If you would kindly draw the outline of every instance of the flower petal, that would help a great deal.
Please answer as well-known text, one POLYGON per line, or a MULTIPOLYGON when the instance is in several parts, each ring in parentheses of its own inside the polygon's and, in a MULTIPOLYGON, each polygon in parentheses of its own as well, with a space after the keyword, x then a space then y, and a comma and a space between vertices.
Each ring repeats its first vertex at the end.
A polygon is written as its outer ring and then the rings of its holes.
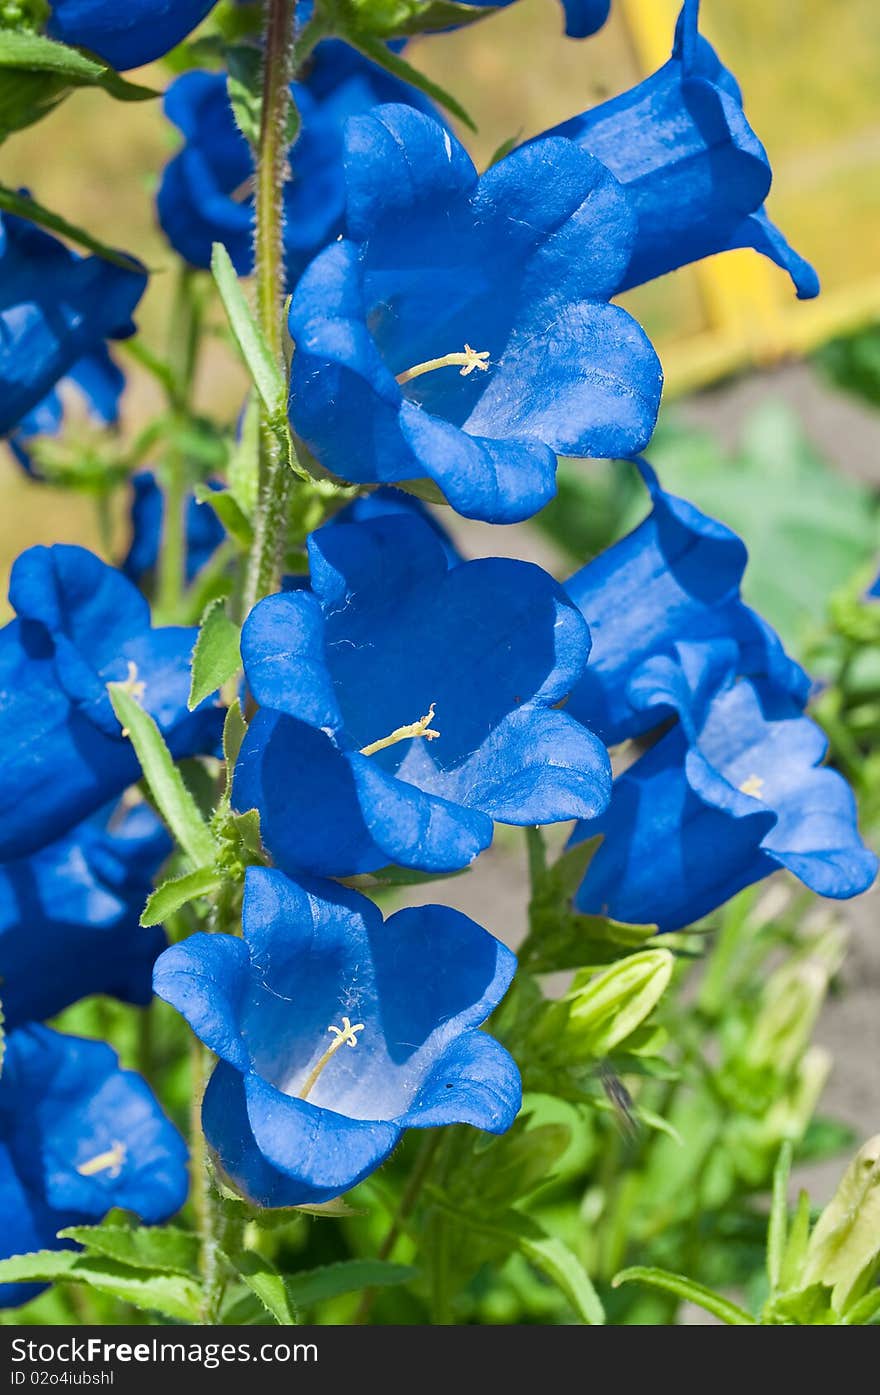
POLYGON ((242 1069, 246 1068, 249 1059, 247 1049, 242 1039, 241 1016, 248 984, 249 956, 245 944, 235 937, 198 932, 179 943, 171 946, 160 956, 154 968, 153 987, 156 995, 176 1008, 200 1039, 220 1058, 242 1069))
POLYGON ((514 1060, 498 1041, 482 1032, 473 1031, 457 1038, 437 1061, 428 1077, 420 1088, 412 1105, 397 1121, 403 1127, 427 1127, 458 1123, 467 1123, 499 1135, 510 1128, 522 1104, 522 1088, 519 1072, 514 1060))

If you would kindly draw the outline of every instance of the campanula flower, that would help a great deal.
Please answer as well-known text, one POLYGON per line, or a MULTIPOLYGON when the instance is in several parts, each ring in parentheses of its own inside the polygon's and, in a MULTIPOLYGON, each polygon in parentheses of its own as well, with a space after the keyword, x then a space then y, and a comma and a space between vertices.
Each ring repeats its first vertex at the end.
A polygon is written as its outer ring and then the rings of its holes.
POLYGON ((625 311, 608 303, 630 260, 637 228, 629 197, 603 165, 568 140, 539 141, 516 151, 479 177, 468 155, 451 134, 429 117, 405 106, 387 106, 349 120, 346 127, 346 236, 317 255, 293 294, 288 324, 298 349, 292 367, 290 420, 321 466, 338 477, 364 482, 430 479, 460 514, 506 523, 532 516, 555 492, 556 456, 625 456, 642 449, 653 429, 662 381, 658 361, 645 335, 625 311))
POLYGON ((8 439, 8 445, 21 466, 32 478, 39 478, 31 457, 30 443, 36 436, 58 435, 63 422, 68 398, 79 399, 89 419, 97 425, 107 427, 117 425, 119 418, 119 402, 125 386, 125 376, 110 355, 105 345, 101 344, 77 361, 68 372, 45 397, 20 420, 8 439))
MULTIPOLYGON (((120 569, 132 580, 139 582, 155 570, 159 560, 164 510, 164 495, 155 477, 150 471, 142 471, 131 478, 133 496, 130 513, 131 525, 131 541, 120 569)), ((206 503, 201 503, 190 494, 185 508, 185 577, 190 583, 223 541, 226 534, 214 510, 206 503)))
POLYGON ((631 922, 657 924, 661 931, 675 930, 711 912, 745 887, 783 866, 820 895, 845 899, 866 890, 876 876, 877 860, 859 839, 853 794, 842 776, 821 765, 828 747, 825 735, 790 696, 766 679, 737 678, 713 645, 680 643, 674 655, 663 655, 643 665, 639 685, 644 703, 677 712, 680 721, 615 781, 610 808, 598 820, 578 825, 573 841, 604 835, 575 900, 579 909, 631 922))
MULTIPOLYGON (((96 256, 80 257, 54 237, 24 219, 0 213, 0 435, 6 435, 41 404, 58 382, 80 368, 84 359, 100 350, 106 338, 122 338, 134 332, 131 315, 145 289, 147 278, 142 267, 133 260, 129 269, 96 256)), ((102 408, 107 406, 106 394, 101 394, 102 408)))
POLYGON ((478 1030, 506 992, 516 967, 515 955, 486 931, 455 910, 433 905, 401 910, 385 922, 373 902, 351 890, 323 882, 294 883, 275 869, 248 869, 243 912, 243 939, 199 933, 166 951, 157 962, 153 984, 157 995, 173 1005, 219 1059, 202 1105, 204 1131, 227 1174, 251 1200, 266 1207, 318 1203, 348 1190, 387 1159, 405 1130, 462 1122, 498 1134, 510 1127, 521 1104, 521 1088, 516 1064, 495 1039, 478 1030))
POLYGON ((141 66, 162 56, 175 47, 202 21, 216 4, 216 0, 49 0, 51 11, 48 26, 50 36, 71 45, 88 49, 118 70, 123 71, 141 66))
POLYGON ((629 263, 617 287, 621 291, 718 252, 741 247, 755 248, 789 273, 800 298, 815 296, 820 288, 815 270, 791 248, 766 215, 764 204, 771 182, 771 168, 765 149, 745 119, 740 88, 708 42, 698 34, 699 0, 684 0, 671 60, 647 79, 616 98, 595 106, 553 129, 549 134, 568 137, 603 161, 626 188, 638 212, 638 233, 629 263))
POLYGON ((589 629, 557 583, 535 565, 504 559, 485 559, 452 566, 430 527, 416 518, 387 517, 365 523, 321 529, 310 537, 311 588, 266 598, 253 609, 242 632, 242 654, 247 682, 260 708, 250 724, 235 774, 234 799, 237 809, 259 808, 263 835, 278 864, 294 874, 345 875, 375 870, 392 863, 436 872, 465 867, 492 840, 493 820, 520 825, 594 816, 606 807, 610 780, 607 752, 593 735, 557 707, 583 671, 589 651, 589 629))
MULTIPOLYGON (((0 1215, 3 1221, 0 1256, 68 1247, 56 1238, 58 1230, 73 1225, 98 1223, 115 1206, 130 1210, 147 1223, 160 1223, 179 1210, 187 1197, 187 1151, 181 1136, 163 1113, 145 1081, 135 1073, 120 1069, 115 1052, 102 1042, 66 1036, 42 1026, 26 1026, 9 1034, 0 1082, 0 1215)), ((0 1307, 18 1306, 40 1292, 40 1284, 7 1284, 0 1286, 0 1307)))
POLYGON ((638 687, 641 666, 681 641, 701 639, 730 654, 731 667, 741 674, 769 677, 803 705, 809 691, 809 679, 802 669, 786 656, 776 634, 740 599, 740 585, 747 559, 746 546, 731 530, 684 500, 664 492, 648 462, 639 461, 640 472, 653 502, 651 513, 635 530, 600 554, 565 583, 567 593, 588 622, 593 643, 588 667, 571 694, 565 710, 598 734, 609 746, 657 726, 670 712, 646 703, 638 687))
POLYGON ((357 496, 326 523, 323 527, 331 527, 343 524, 368 522, 375 518, 396 514, 416 517, 426 523, 432 530, 444 549, 450 567, 463 560, 452 538, 438 519, 416 496, 390 486, 384 486, 357 496))
POLYGON ((107 994, 141 1005, 150 1002, 152 966, 167 941, 160 927, 140 928, 139 919, 157 871, 171 852, 171 841, 152 811, 144 804, 126 810, 102 811, 54 843, 27 858, 0 864, 0 979, 6 1028, 49 1018, 86 995, 107 994))
POLYGON ((195 628, 151 628, 148 602, 128 579, 82 547, 57 545, 27 549, 13 565, 8 599, 18 616, 0 631, 0 728, 2 732, 3 792, 0 796, 0 860, 24 857, 53 842, 140 777, 139 763, 113 712, 106 686, 109 681, 129 682, 145 709, 154 717, 176 758, 215 749, 223 714, 208 700, 191 714, 186 707, 190 683, 190 658, 196 635, 195 628))
MULTIPOLYGON (((173 81, 165 96, 165 113, 184 136, 184 145, 165 168, 157 198, 159 221, 172 246, 193 266, 209 268, 213 242, 223 242, 239 275, 248 275, 253 267, 254 193, 254 162, 251 147, 236 125, 223 72, 188 71, 173 81)), ((284 187, 284 245, 288 285, 292 288, 309 259, 341 233, 345 198, 343 167, 343 129, 346 118, 384 102, 402 102, 433 111, 421 93, 386 72, 340 41, 326 41, 317 47, 307 76, 290 87, 302 122, 290 155, 290 176, 284 187)))

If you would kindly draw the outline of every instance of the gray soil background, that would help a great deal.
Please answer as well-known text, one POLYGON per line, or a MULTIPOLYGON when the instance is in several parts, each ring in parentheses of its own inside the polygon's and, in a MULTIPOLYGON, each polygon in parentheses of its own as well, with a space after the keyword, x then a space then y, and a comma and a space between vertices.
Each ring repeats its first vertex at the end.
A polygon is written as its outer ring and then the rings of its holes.
MULTIPOLYGON (((834 1065, 819 1111, 850 1126, 860 1143, 880 1130, 880 932, 878 928, 880 884, 853 902, 833 903, 849 933, 849 951, 837 984, 822 1013, 813 1039, 833 1053, 834 1065)), ((711 430, 726 447, 733 448, 750 413, 764 402, 781 400, 796 411, 811 441, 841 473, 880 487, 880 415, 864 408, 856 401, 826 387, 806 365, 791 365, 743 378, 676 404, 676 412, 684 421, 711 430)), ((472 917, 514 948, 524 936, 529 892, 522 831, 499 828, 493 845, 465 875, 442 882, 442 894, 426 886, 401 895, 395 904, 425 904, 436 898, 472 917)), ((559 576, 566 568, 548 539, 527 525, 505 528, 456 519, 453 531, 464 556, 508 555, 534 561, 559 576)), ((824 1204, 833 1193, 846 1161, 841 1158, 797 1169, 792 1179, 792 1199, 800 1187, 807 1187, 815 1205, 824 1204)), ((695 1311, 685 1321, 714 1321, 695 1311)), ((443 523, 448 526, 449 510, 442 510, 443 523)))

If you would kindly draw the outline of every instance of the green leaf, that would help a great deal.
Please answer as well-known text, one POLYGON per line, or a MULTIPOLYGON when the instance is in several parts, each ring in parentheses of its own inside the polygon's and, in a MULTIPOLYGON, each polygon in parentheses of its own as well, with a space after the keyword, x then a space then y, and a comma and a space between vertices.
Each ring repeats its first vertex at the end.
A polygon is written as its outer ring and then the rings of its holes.
POLYGON ((104 62, 87 56, 79 50, 41 35, 20 30, 0 29, 0 68, 59 74, 70 86, 98 85, 122 100, 137 101, 155 98, 162 94, 158 91, 128 82, 104 62))
POLYGON ((259 404, 255 394, 250 391, 242 420, 239 438, 231 454, 227 469, 229 490, 245 519, 250 521, 257 505, 259 488, 259 404))
POLYGON ((107 65, 72 48, 31 32, 0 28, 0 67, 3 71, 3 79, 0 83, 0 139, 39 120, 55 107, 73 90, 79 87, 99 87, 115 98, 126 101, 146 100, 160 96, 158 92, 128 82, 107 65))
POLYGON ((254 383, 271 417, 277 420, 284 418, 286 404, 286 386, 279 367, 247 302, 225 246, 214 242, 211 261, 211 269, 221 297, 233 335, 254 383))
POLYGON ((345 31, 342 36, 347 42, 380 67, 413 86, 447 109, 472 131, 478 130, 473 120, 457 99, 390 49, 379 39, 359 29, 345 31))
POLYGON ((618 1273, 612 1281, 612 1286, 616 1287, 629 1282, 637 1282, 673 1295, 683 1302, 690 1302, 715 1316, 728 1325, 755 1325, 755 1319, 746 1311, 703 1285, 679 1275, 656 1268, 639 1266, 634 1266, 618 1273))
POLYGON ((224 724, 222 739, 223 756, 228 768, 228 775, 231 781, 231 772, 235 765, 247 730, 247 726, 239 699, 237 697, 228 708, 224 724))
POLYGON ((780 1290, 787 1243, 788 1215, 788 1188, 792 1159, 792 1143, 786 1140, 781 1148, 774 1172, 772 1201, 768 1229, 767 1252, 767 1271, 772 1297, 780 1290))
POLYGON ((197 869, 213 865, 215 854, 214 840, 180 774, 154 720, 140 705, 126 684, 116 682, 107 685, 114 712, 131 739, 156 806, 181 847, 197 869))
POLYGON ((253 545, 253 529, 249 519, 243 512, 238 502, 229 490, 215 490, 204 484, 194 485, 193 493, 199 504, 210 506, 232 538, 246 551, 253 545))
POLYGON ((841 1319, 841 1325, 866 1325, 873 1324, 875 1318, 880 1317, 880 1290, 876 1289, 866 1295, 851 1307, 841 1319))
POLYGON ((260 135, 262 103, 262 73, 263 61, 260 49, 248 44, 229 45, 226 50, 227 80, 227 90, 236 123, 242 134, 254 149, 258 146, 260 135))
POLYGON ((0 29, 0 68, 18 68, 59 73, 73 83, 95 83, 107 69, 105 64, 87 57, 78 50, 40 35, 19 30, 0 29))
POLYGON ((86 1247, 88 1251, 139 1269, 194 1276, 199 1273, 199 1238, 192 1233, 173 1226, 153 1227, 135 1226, 101 1225, 97 1226, 73 1226, 58 1232, 61 1238, 72 1240, 86 1247))
POLYGON ((71 241, 104 259, 127 270, 142 271, 140 264, 125 254, 110 247, 89 233, 49 210, 32 198, 0 185, 0 210, 14 214, 38 225, 71 241))
POLYGON ((188 707, 191 712, 205 699, 217 690, 241 668, 240 647, 240 628, 228 617, 224 600, 216 599, 209 604, 202 618, 192 657, 192 676, 188 707))
POLYGON ((0 1260, 0 1283, 65 1281, 85 1284, 137 1308, 158 1313, 178 1321, 196 1323, 200 1315, 200 1291, 197 1283, 179 1274, 157 1274, 127 1266, 110 1259, 103 1259, 70 1251, 42 1251, 37 1253, 0 1260))
POLYGON ((470 24, 492 13, 492 8, 458 3, 453 0, 351 0, 350 9, 357 17, 360 24, 374 33, 386 38, 440 31, 470 24))
POLYGON ((800 1282, 809 1239, 811 1219, 811 1208, 809 1194, 803 1189, 799 1192, 797 1206, 789 1231, 779 1277, 779 1290, 784 1292, 795 1288, 800 1282))
POLYGON ((222 874, 213 867, 204 867, 192 872, 165 881, 149 896, 139 922, 141 926, 147 927, 163 923, 176 911, 193 900, 209 895, 222 887, 224 879, 222 874))
POLYGON ((287 1295, 298 1307, 302 1308, 333 1298, 370 1288, 387 1287, 409 1282, 416 1277, 418 1271, 409 1266, 373 1259, 353 1259, 342 1261, 301 1273, 286 1276, 287 1295))
POLYGON ((259 810, 254 809, 241 813, 235 813, 230 816, 229 823, 238 841, 246 862, 256 861, 261 862, 265 861, 265 855, 262 843, 259 810))
POLYGON ((586 1270, 572 1251, 557 1237, 549 1235, 533 1217, 511 1210, 502 1218, 494 1219, 485 1232, 508 1240, 527 1260, 540 1270, 563 1292, 583 1323, 590 1325, 603 1325, 605 1321, 604 1309, 586 1270))
POLYGON ((254 1251, 246 1251, 236 1257, 234 1267, 248 1287, 280 1325, 296 1325, 298 1321, 296 1310, 290 1298, 285 1280, 270 1261, 264 1256, 254 1251))
POLYGON ((499 145, 493 153, 488 163, 487 168, 491 168, 502 160, 514 150, 522 138, 522 129, 514 135, 508 138, 499 145))

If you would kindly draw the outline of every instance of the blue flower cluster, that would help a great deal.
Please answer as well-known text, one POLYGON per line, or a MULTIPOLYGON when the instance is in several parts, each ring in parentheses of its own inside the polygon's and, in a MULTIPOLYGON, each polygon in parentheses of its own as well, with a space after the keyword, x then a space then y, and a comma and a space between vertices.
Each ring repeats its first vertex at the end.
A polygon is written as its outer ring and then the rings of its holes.
MULTIPOLYGON (((165 168, 157 198, 158 217, 164 233, 175 250, 193 267, 209 268, 213 242, 223 242, 239 275, 248 275, 253 267, 254 197, 254 160, 250 145, 236 124, 223 73, 195 70, 182 74, 167 89, 164 112, 185 138, 183 146, 165 168)), ((325 41, 316 48, 306 77, 290 86, 299 113, 300 131, 290 153, 290 173, 284 189, 285 260, 290 288, 314 255, 342 232, 344 208, 343 133, 346 120, 380 103, 403 102, 433 110, 422 95, 339 41, 325 41)))
MULTIPOLYGON (((115 1053, 104 1043, 67 1036, 38 1024, 18 1028, 7 1037, 0 1088, 0 1210, 4 1224, 0 1252, 7 1255, 61 1247, 57 1232, 68 1226, 97 1223, 115 1206, 131 1210, 148 1223, 162 1222, 181 1208, 187 1193, 187 1149, 178 1132, 163 1114, 146 1082, 134 1073, 120 1068, 115 1053)), ((39 1284, 0 1284, 0 1306, 16 1306, 36 1295, 39 1284)))
MULTIPOLYGON (((3 788, 0 804, 0 973, 10 1038, 0 1087, 3 1253, 57 1244, 57 1230, 125 1205, 150 1222, 172 1214, 185 1199, 185 1148, 143 1081, 120 1069, 108 1047, 60 1035, 40 1023, 92 992, 143 1004, 154 987, 219 1059, 204 1099, 203 1126, 225 1175, 261 1206, 317 1205, 349 1189, 390 1155, 405 1130, 462 1122, 496 1133, 509 1128, 521 1104, 519 1072, 502 1045, 481 1029, 513 979, 515 956, 474 921, 436 904, 383 916, 370 900, 336 880, 395 867, 440 874, 465 868, 491 843, 495 826, 575 822, 574 841, 603 836, 575 899, 580 910, 673 930, 712 912, 738 890, 784 866, 821 895, 851 897, 873 881, 877 860, 860 842, 850 788, 823 764, 825 739, 805 713, 811 683, 739 592, 747 553, 734 533, 663 490, 648 464, 639 464, 652 507, 645 522, 562 585, 537 566, 498 557, 464 561, 425 508, 393 485, 434 490, 463 515, 501 524, 529 518, 553 495, 558 456, 635 457, 650 441, 661 393, 661 365, 642 328, 613 300, 623 290, 725 248, 751 246, 787 269, 801 297, 817 293, 816 276, 765 216, 769 160, 746 120, 738 85, 697 30, 698 2, 685 0, 670 61, 648 80, 511 152, 483 174, 421 96, 338 42, 320 44, 309 73, 292 88, 303 121, 284 195, 293 362, 288 415, 317 472, 363 487, 360 498, 308 539, 309 577, 259 601, 245 620, 240 651, 253 711, 234 771, 233 808, 256 811, 272 866, 247 870, 241 936, 199 933, 166 949, 163 932, 138 929, 139 911, 171 844, 153 814, 129 793, 141 770, 108 696, 108 682, 128 684, 176 758, 216 755, 224 712, 212 697, 188 710, 194 628, 153 626, 141 582, 156 564, 165 501, 151 472, 134 477, 133 541, 121 571, 77 546, 33 547, 16 560, 9 592, 15 617, 0 633, 3 788), (608 747, 624 747, 628 763, 614 781, 608 747)), ((122 383, 104 342, 127 333, 146 278, 141 267, 77 256, 30 222, 0 221, 0 428, 24 463, 32 435, 58 429, 68 380, 102 422, 114 422, 122 383)), ((219 240, 242 275, 251 269, 253 157, 235 124, 222 75, 188 71, 169 87, 165 110, 185 139, 163 176, 157 207, 168 240, 193 267, 206 267, 219 240)), ((166 52, 207 15, 211 2, 53 0, 50 32, 127 69, 166 52)), ((223 539, 213 513, 190 506, 184 574, 191 580, 223 539)), ((567 32, 581 37, 603 24, 609 0, 565 0, 567 32)))
MULTIPOLYGON (((165 1220, 182 1206, 187 1194, 187 1149, 143 1080, 118 1066, 113 1051, 100 1043, 75 1039, 38 1025, 83 997, 102 992, 139 1005, 150 1002, 153 964, 167 942, 161 929, 141 929, 139 918, 154 878, 171 851, 170 839, 148 806, 120 797, 138 777, 138 763, 111 709, 106 684, 114 679, 130 683, 179 755, 215 749, 222 715, 209 705, 188 713, 189 662, 195 631, 151 628, 146 600, 124 576, 81 547, 30 548, 16 562, 9 591, 17 617, 0 631, 0 727, 4 734, 4 801, 0 850, 0 970, 4 1019, 10 1031, 0 1082, 0 1210, 5 1222, 0 1252, 10 1254, 58 1245, 57 1234, 63 1227, 100 1220, 113 1207, 127 1207, 147 1222, 165 1220)), ((19 1304, 34 1295, 34 1285, 0 1286, 0 1305, 19 1304)))

